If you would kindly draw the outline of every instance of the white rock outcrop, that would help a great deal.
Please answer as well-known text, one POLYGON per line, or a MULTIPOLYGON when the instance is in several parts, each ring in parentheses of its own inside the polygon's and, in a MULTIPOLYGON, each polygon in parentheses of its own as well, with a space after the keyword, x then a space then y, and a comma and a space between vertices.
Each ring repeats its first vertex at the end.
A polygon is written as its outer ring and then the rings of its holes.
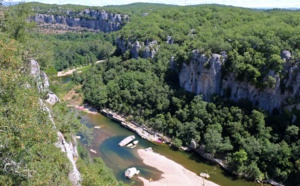
POLYGON ((218 94, 221 89, 221 68, 223 63, 226 58, 226 55, 213 54, 213 55, 208 57, 203 54, 201 54, 198 50, 194 50, 193 53, 192 59, 189 64, 183 63, 179 76, 180 86, 186 90, 193 93, 198 94, 203 94, 203 99, 209 101, 211 94, 218 94))
MULTIPOLYGON (((57 131, 57 134, 58 140, 54 145, 59 148, 60 148, 62 152, 65 152, 67 157, 71 163, 72 167, 71 171, 69 173, 69 179, 71 182, 73 186, 80 186, 81 184, 81 176, 76 166, 76 160, 78 156, 77 147, 77 143, 75 138, 73 135, 71 141, 68 143, 65 139, 63 135, 60 131, 57 131)), ((29 68, 30 74, 33 77, 37 84, 37 89, 42 93, 49 93, 47 94, 48 98, 45 101, 52 105, 59 101, 59 98, 53 93, 49 90, 49 81, 47 76, 46 73, 42 72, 39 65, 37 61, 33 60, 31 60, 29 64, 29 68)), ((41 107, 41 109, 47 113, 48 113, 49 120, 50 120, 53 126, 52 130, 57 130, 55 123, 51 114, 50 110, 41 98, 39 100, 41 107)), ((30 84, 29 87, 30 89, 30 84)))
POLYGON ((128 41, 123 38, 117 38, 116 42, 117 46, 117 53, 122 54, 124 54, 126 51, 130 51, 130 54, 131 58, 137 59, 140 57, 144 58, 145 59, 150 58, 154 58, 154 57, 158 50, 158 43, 156 40, 150 41, 148 39, 144 42, 136 41, 132 43, 133 42, 128 41))
POLYGON ((57 97, 57 95, 52 92, 49 92, 47 95, 47 99, 45 101, 50 104, 53 105, 61 100, 57 97))
POLYGON ((124 23, 129 22, 129 16, 125 15, 109 13, 103 10, 93 10, 87 9, 81 12, 69 11, 65 10, 65 15, 52 15, 51 13, 47 14, 37 14, 30 19, 37 23, 43 27, 53 27, 58 28, 64 30, 70 30, 87 29, 96 31, 98 30, 104 32, 111 32, 115 31, 120 30, 124 23))
MULTIPOLYGON (((226 61, 226 55, 224 52, 222 55, 216 54, 209 56, 199 53, 199 51, 195 50, 190 61, 183 63, 178 75, 180 84, 181 87, 190 92, 197 94, 203 94, 203 98, 208 101, 213 94, 217 94, 228 98, 235 101, 239 101, 241 99, 249 99, 253 104, 271 112, 274 108, 279 110, 284 107, 292 108, 293 107, 300 108, 299 100, 300 94, 300 71, 298 62, 291 61, 292 57, 291 53, 286 50, 282 51, 281 57, 285 61, 284 68, 284 73, 288 76, 284 79, 282 79, 271 70, 267 75, 273 78, 275 83, 273 87, 258 88, 249 82, 243 81, 237 81, 234 73, 229 73, 225 76, 222 76, 222 66, 226 61)), ((170 68, 174 68, 176 62, 173 57, 170 62, 170 68)))
POLYGON ((72 140, 73 142, 68 142, 67 143, 63 135, 60 131, 57 132, 58 140, 54 145, 61 149, 61 151, 66 153, 67 157, 70 161, 72 166, 72 170, 69 173, 69 179, 71 182, 73 186, 79 186, 81 181, 81 177, 80 173, 77 168, 75 159, 78 157, 76 140, 72 140), (74 143, 76 144, 73 144, 74 143))

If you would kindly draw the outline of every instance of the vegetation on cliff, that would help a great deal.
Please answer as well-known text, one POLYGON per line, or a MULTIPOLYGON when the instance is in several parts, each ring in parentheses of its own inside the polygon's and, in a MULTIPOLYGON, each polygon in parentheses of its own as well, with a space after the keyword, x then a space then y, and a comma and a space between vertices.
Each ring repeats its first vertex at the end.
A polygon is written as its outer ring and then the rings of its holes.
POLYGON ((190 59, 190 52, 196 48, 207 55, 227 51, 228 59, 223 69, 225 73, 234 72, 238 81, 247 81, 261 88, 274 87, 272 77, 267 77, 270 70, 284 78, 286 75, 283 69, 284 62, 280 56, 283 50, 291 51, 296 61, 298 57, 297 40, 299 28, 299 24, 291 20, 297 20, 300 16, 299 12, 282 10, 261 11, 230 7, 216 6, 194 6, 192 7, 171 7, 150 12, 147 16, 139 15, 132 17, 131 21, 118 32, 111 34, 117 37, 122 37, 129 41, 157 40, 160 45, 157 55, 152 59, 129 59, 125 52, 121 58, 111 58, 105 63, 96 65, 88 72, 81 75, 75 74, 74 80, 83 84, 83 90, 86 101, 99 108, 107 107, 119 112, 132 116, 133 120, 147 125, 171 137, 179 144, 188 145, 193 138, 198 143, 205 146, 205 151, 210 153, 216 157, 220 157, 226 160, 231 170, 240 175, 259 180, 273 178, 292 181, 294 185, 298 182, 300 150, 299 131, 299 119, 295 120, 290 111, 275 112, 270 114, 252 106, 247 100, 242 100, 238 103, 233 103, 214 96, 211 103, 204 102, 201 97, 192 95, 179 88, 177 75, 172 70, 168 69, 170 58, 174 56, 178 66, 184 62, 188 63, 190 59), (167 35, 174 39, 174 44, 167 44, 167 35), (270 81, 263 81, 266 77, 270 81))
POLYGON ((194 96, 177 87, 170 87, 167 83, 176 80, 177 77, 171 74, 165 73, 161 76, 158 72, 156 64, 144 59, 123 61, 118 58, 110 58, 106 63, 98 64, 87 72, 83 74, 74 74, 75 81, 83 83, 83 91, 86 101, 98 108, 110 108, 121 113, 131 116, 134 121, 141 124, 145 124, 171 137, 176 141, 188 146, 193 138, 198 143, 205 145, 205 151, 210 153, 216 157, 220 157, 227 160, 229 167, 238 174, 243 175, 251 179, 279 178, 284 180, 289 178, 296 180, 294 176, 298 174, 297 162, 299 162, 299 126, 298 122, 292 124, 292 117, 287 113, 280 114, 278 113, 270 115, 256 108, 252 107, 250 103, 245 100, 235 104, 230 102, 226 102, 216 97, 214 101, 209 103, 203 101, 201 96, 194 96))
MULTIPOLYGON (((38 92, 34 78, 30 76, 27 67, 30 58, 46 58, 47 52, 44 56, 39 53, 44 48, 34 48, 38 43, 31 36, 29 30, 32 26, 26 20, 30 12, 26 4, 22 4, 17 7, 10 9, 0 7, 0 185, 67 185, 72 185, 69 179, 69 174, 72 168, 70 161, 67 157, 66 153, 61 151, 57 146, 58 140, 57 132, 60 131, 64 134, 65 139, 69 142, 72 135, 77 134, 87 137, 91 136, 91 131, 79 121, 80 115, 77 111, 72 110, 62 103, 49 108, 54 122, 51 121, 49 114, 42 103, 43 94, 38 92)), ((116 185, 116 179, 100 159, 86 161, 82 154, 89 153, 81 148, 78 166, 82 172, 82 185, 116 185), (90 184, 93 179, 97 179, 97 182, 90 184), (87 175, 93 175, 93 178, 88 177, 87 175)))
MULTIPOLYGON (((224 158, 231 170, 240 175, 259 180, 271 178, 290 182, 294 185, 299 183, 300 165, 299 112, 295 108, 291 111, 285 110, 267 113, 259 108, 255 108, 246 100, 235 103, 214 96, 211 103, 204 102, 201 96, 196 96, 186 92, 179 87, 177 74, 169 68, 169 59, 173 56, 179 70, 181 63, 189 63, 192 50, 197 49, 202 53, 208 55, 225 51, 228 57, 222 73, 234 73, 236 80, 249 82, 262 89, 274 86, 274 78, 268 74, 272 71, 283 79, 288 75, 283 65, 291 65, 284 62, 280 56, 283 50, 291 51, 293 58, 290 63, 296 63, 299 57, 299 21, 300 15, 298 11, 275 10, 264 11, 212 5, 179 7, 173 6, 163 6, 143 4, 106 7, 102 9, 130 15, 130 21, 118 32, 104 34, 80 33, 70 33, 50 36, 40 35, 34 38, 44 43, 41 49, 45 46, 50 46, 47 55, 38 56, 43 60, 43 68, 49 69, 54 67, 59 70, 74 66, 90 63, 97 59, 110 58, 104 63, 96 64, 87 72, 80 74, 74 73, 74 81, 83 84, 83 91, 86 101, 99 109, 107 107, 124 114, 130 115, 134 121, 145 124, 173 138, 176 144, 188 145, 193 138, 198 143, 205 146, 205 151, 210 153, 216 157, 224 158), (128 42, 158 40, 159 50, 153 59, 129 59, 129 49, 119 57, 111 57, 116 39, 121 38, 128 42), (166 43, 169 35, 174 41, 166 43), (296 120, 293 115, 297 116, 296 120)), ((40 47, 33 47, 37 50, 30 49, 30 53, 38 53, 40 47)), ((78 10, 82 7, 69 6, 69 9, 78 10)), ((40 46, 39 42, 35 42, 34 46, 40 46)), ((11 33, 11 37, 19 35, 11 33)))

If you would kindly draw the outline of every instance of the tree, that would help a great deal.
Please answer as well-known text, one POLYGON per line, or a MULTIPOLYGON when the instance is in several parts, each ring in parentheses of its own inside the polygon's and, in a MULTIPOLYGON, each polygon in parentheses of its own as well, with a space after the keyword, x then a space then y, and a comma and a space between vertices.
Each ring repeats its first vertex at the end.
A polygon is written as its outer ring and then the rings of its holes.
POLYGON ((223 140, 222 136, 219 130, 211 127, 207 129, 205 135, 204 133, 205 150, 213 155, 217 152, 218 152, 223 140))
POLYGON ((173 144, 176 148, 178 148, 182 146, 182 141, 180 139, 176 138, 175 137, 173 144))
POLYGON ((9 33, 9 34, 12 38, 21 42, 25 42, 27 40, 28 34, 30 29, 33 28, 34 24, 33 22, 28 22, 27 20, 30 14, 31 13, 30 8, 28 3, 22 3, 12 8, 8 9, 5 13, 4 25, 3 26, 5 32, 9 33))

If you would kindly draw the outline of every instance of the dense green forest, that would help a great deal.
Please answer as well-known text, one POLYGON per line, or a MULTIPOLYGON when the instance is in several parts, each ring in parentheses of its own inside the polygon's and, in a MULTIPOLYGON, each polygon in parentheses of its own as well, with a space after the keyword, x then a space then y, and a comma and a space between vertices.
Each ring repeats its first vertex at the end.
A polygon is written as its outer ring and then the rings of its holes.
POLYGON ((224 74, 234 72, 238 81, 247 81, 262 89, 274 86, 274 80, 268 74, 270 70, 285 79, 284 65, 292 65, 284 63, 280 56, 283 50, 291 50, 293 57, 293 63, 297 62, 299 54, 299 23, 300 15, 299 11, 271 10, 263 11, 213 5, 206 6, 172 7, 157 10, 149 9, 144 11, 150 14, 144 17, 141 12, 132 15, 130 23, 126 24, 120 31, 112 34, 115 38, 121 37, 129 41, 157 40, 160 46, 159 50, 154 59, 129 59, 126 53, 120 57, 110 57, 106 63, 96 65, 89 71, 83 74, 74 73, 74 80, 82 84, 86 101, 98 108, 108 108, 124 114, 132 116, 133 120, 157 130, 173 138, 175 145, 188 145, 192 139, 201 145, 205 145, 205 151, 226 160, 231 170, 250 179, 262 180, 272 178, 280 180, 285 180, 293 185, 300 184, 299 175, 300 148, 299 133, 299 120, 292 122, 292 114, 298 114, 296 110, 291 111, 285 110, 269 113, 253 106, 246 99, 236 103, 215 96, 210 103, 204 102, 201 96, 196 96, 186 92, 179 87, 178 78, 176 72, 169 69, 170 58, 174 56, 179 69, 183 62, 189 63, 192 50, 197 49, 208 55, 215 53, 227 52, 228 58, 223 70, 224 74), (169 34, 174 40, 174 45, 167 44, 166 39, 169 34))
MULTIPOLYGON (((51 56, 53 50, 42 53, 41 52, 47 47, 38 42, 51 43, 45 39, 36 40, 31 34, 35 26, 27 21, 30 10, 27 4, 22 4, 11 9, 2 7, 0 2, 0 185, 10 186, 11 185, 65 185, 63 186, 71 185, 68 175, 72 168, 71 164, 65 152, 54 145, 58 142, 57 131, 61 131, 67 141, 71 140, 71 136, 76 134, 84 136, 88 145, 91 141, 92 131, 80 123, 81 114, 77 111, 69 108, 63 103, 59 103, 52 107, 48 106, 55 123, 55 127, 40 102, 44 95, 37 90, 34 80, 29 74, 27 67, 31 58, 45 59, 43 68, 53 68, 53 60, 57 56, 51 56), (54 58, 47 59, 50 56, 54 58)), ((81 173, 81 185, 124 185, 118 181, 100 158, 91 159, 88 152, 84 147, 80 147, 77 166, 81 173)), ((96 49, 99 56, 94 57, 99 58, 105 57, 99 54, 100 49, 96 49)), ((97 44, 93 45, 88 46, 98 48, 97 44)))
MULTIPOLYGON (((183 7, 151 4, 135 4, 123 6, 112 6, 96 8, 67 5, 62 6, 38 4, 31 4, 38 13, 48 13, 51 8, 54 15, 63 15, 66 9, 78 11, 88 8, 95 9, 102 9, 116 13, 126 14, 130 16, 130 21, 119 31, 111 33, 71 33, 46 35, 34 29, 26 35, 22 34, 33 27, 33 23, 12 21, 14 17, 7 16, 11 21, 2 27, 6 36, 24 44, 22 50, 26 49, 26 56, 34 57, 41 62, 41 67, 50 72, 93 63, 92 69, 80 74, 74 72, 73 81, 82 85, 85 101, 98 109, 107 108, 131 116, 133 120, 140 124, 144 124, 171 137, 176 146, 188 145, 192 139, 201 145, 205 145, 205 151, 211 154, 215 157, 225 159, 230 169, 237 174, 253 180, 266 180, 270 178, 285 182, 291 185, 300 185, 300 146, 299 131, 300 123, 299 119, 293 121, 293 114, 300 118, 300 112, 294 109, 276 111, 269 113, 252 105, 249 100, 241 100, 235 103, 217 96, 212 97, 210 102, 204 102, 201 95, 194 95, 183 90, 179 86, 177 73, 183 63, 189 63, 193 49, 197 49, 202 53, 208 56, 214 53, 226 52, 228 58, 222 70, 224 74, 233 72, 237 81, 247 81, 261 89, 274 86, 274 77, 268 75, 271 70, 283 79, 288 77, 285 67, 297 63, 299 58, 300 34, 300 12, 276 9, 263 11, 232 7, 213 5, 183 7), (122 38, 133 43, 137 40, 142 41, 158 41, 159 50, 153 59, 131 59, 127 52, 123 54, 116 51, 116 38, 122 38), (280 56, 283 50, 290 50, 293 57, 290 64, 285 63, 280 56), (169 68, 169 63, 172 56, 178 66, 173 70, 169 68), (97 60, 108 58, 105 63, 93 64, 97 60), (173 38, 174 44, 167 43, 168 35, 173 38)), ((91 160, 82 152, 81 156, 85 165, 80 170, 87 175, 88 165, 93 170, 97 168, 92 162, 103 165, 99 159, 91 160)), ((90 184, 98 177, 92 177, 84 182, 90 184)), ((72 130, 68 127, 64 128, 66 135, 72 130)), ((114 183, 113 178, 109 176, 108 183, 114 183)))

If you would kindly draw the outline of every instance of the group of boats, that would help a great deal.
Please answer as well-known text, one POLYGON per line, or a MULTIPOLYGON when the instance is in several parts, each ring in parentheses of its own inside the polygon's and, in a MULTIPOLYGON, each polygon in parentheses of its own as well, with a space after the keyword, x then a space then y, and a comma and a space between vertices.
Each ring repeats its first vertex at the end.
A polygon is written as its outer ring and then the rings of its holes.
POLYGON ((123 139, 119 144, 119 146, 123 147, 124 146, 131 148, 137 147, 135 146, 137 145, 139 141, 137 140, 133 140, 136 138, 134 137, 136 136, 133 135, 129 136, 123 139))
MULTIPOLYGON (((119 146, 123 147, 124 146, 131 148, 133 148, 138 144, 138 140, 134 140, 136 136, 132 135, 130 136, 129 136, 123 139, 119 144, 119 146)), ((125 177, 130 179, 135 175, 139 174, 141 172, 134 167, 130 167, 132 168, 128 168, 125 172, 125 177)))

